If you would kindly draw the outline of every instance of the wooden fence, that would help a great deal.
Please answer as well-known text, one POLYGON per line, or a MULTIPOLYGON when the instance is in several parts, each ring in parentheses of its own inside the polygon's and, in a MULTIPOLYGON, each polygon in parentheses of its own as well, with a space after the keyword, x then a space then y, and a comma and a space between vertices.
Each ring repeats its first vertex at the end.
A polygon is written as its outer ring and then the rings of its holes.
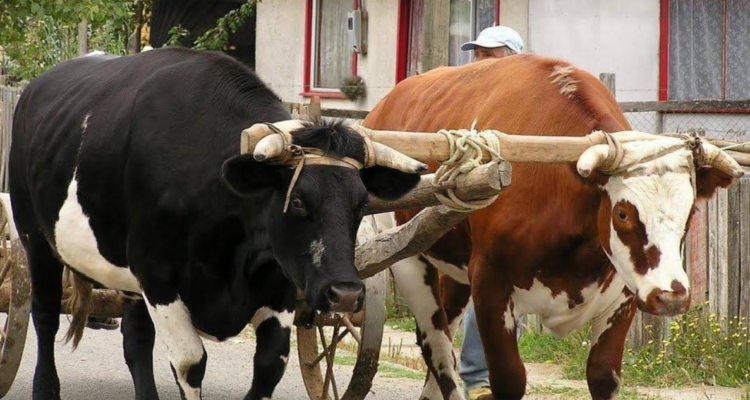
POLYGON ((0 86, 0 192, 8 192, 8 173, 7 169, 11 139, 11 134, 14 110, 20 95, 21 89, 3 86, 0 86))

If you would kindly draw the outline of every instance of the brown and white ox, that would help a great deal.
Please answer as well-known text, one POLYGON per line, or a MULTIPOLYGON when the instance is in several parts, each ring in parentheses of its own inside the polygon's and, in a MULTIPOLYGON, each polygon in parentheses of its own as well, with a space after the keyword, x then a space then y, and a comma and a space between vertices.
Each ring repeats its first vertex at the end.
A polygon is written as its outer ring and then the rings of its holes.
MULTIPOLYGON (((696 198, 710 197, 718 186, 727 187, 743 170, 718 148, 705 143, 703 161, 694 171, 693 151, 682 149, 658 156, 680 139, 666 138, 660 140, 631 142, 624 145, 633 167, 611 176, 595 170, 608 151, 607 145, 595 146, 581 156, 577 165, 513 164, 512 184, 491 206, 476 212, 422 255, 392 266, 397 285, 416 317, 419 330, 418 339, 431 374, 421 399, 463 399, 455 373, 455 358, 450 344, 470 295, 474 301, 480 333, 485 350, 493 395, 497 399, 520 399, 525 393, 526 373, 518 352, 515 331, 518 316, 538 314, 546 327, 562 337, 591 321, 593 326, 586 378, 593 399, 613 399, 618 389, 625 338, 636 309, 655 315, 676 315, 690 308, 689 282, 683 267, 682 248, 696 198), (696 185, 691 185, 693 169, 696 185)), ((440 68, 401 82, 369 115, 363 125, 375 129, 435 132, 441 129, 468 128, 476 118, 478 129, 493 129, 517 134, 583 136, 597 130, 616 132, 631 129, 615 99, 595 77, 562 61, 529 55, 519 55, 457 67, 440 68)), ((396 215, 401 223, 415 213, 396 215)))

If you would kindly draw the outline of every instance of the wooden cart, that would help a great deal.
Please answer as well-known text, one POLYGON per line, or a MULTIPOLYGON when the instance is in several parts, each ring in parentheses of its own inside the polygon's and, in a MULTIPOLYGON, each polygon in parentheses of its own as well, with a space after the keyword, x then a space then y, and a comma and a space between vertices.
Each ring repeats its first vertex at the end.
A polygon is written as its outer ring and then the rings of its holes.
MULTIPOLYGON (((386 202, 373 198, 367 208, 367 215, 404 209, 425 208, 408 223, 378 234, 357 245, 355 263, 366 286, 366 297, 363 311, 355 314, 320 315, 310 311, 302 299, 298 303, 295 320, 299 358, 303 378, 309 397, 313 400, 333 399, 362 400, 368 393, 377 370, 386 315, 385 304, 385 274, 379 273, 398 261, 425 251, 449 230, 469 216, 470 212, 455 211, 443 206, 435 196, 436 192, 449 189, 461 200, 489 199, 510 185, 511 162, 573 163, 591 146, 608 143, 607 136, 599 131, 584 137, 513 136, 497 133, 500 160, 486 152, 481 156, 484 161, 495 160, 480 166, 450 183, 437 188, 433 185, 433 175, 424 175, 418 186, 398 201, 386 202), (336 378, 335 357, 340 348, 356 354, 356 360, 347 373, 336 378)), ((0 334, 0 399, 8 392, 20 363, 27 331, 30 307, 30 279, 24 252, 13 229, 12 218, 6 193, 0 205, 0 233, 3 242, 0 248, 0 312, 7 313, 4 329, 0 334)), ((429 133, 373 131, 360 126, 353 126, 360 132, 419 161, 440 162, 450 158, 450 143, 446 136, 429 133)), ((121 317, 124 299, 113 290, 95 290, 92 314, 107 317, 121 317)), ((254 140, 258 139, 257 130, 268 130, 267 134, 273 134, 267 125, 258 124, 243 132, 243 151, 256 145, 248 139, 248 132, 255 130, 254 140)), ((621 142, 656 138, 657 136, 636 132, 623 132, 616 135, 621 142)))

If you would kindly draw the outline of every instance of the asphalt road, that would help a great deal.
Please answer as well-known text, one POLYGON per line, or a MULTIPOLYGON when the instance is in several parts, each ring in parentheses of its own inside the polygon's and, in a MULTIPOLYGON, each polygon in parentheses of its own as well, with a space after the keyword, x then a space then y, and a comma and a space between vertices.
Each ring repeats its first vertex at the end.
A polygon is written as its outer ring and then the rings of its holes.
MULTIPOLYGON (((56 351, 56 363, 61 382, 62 398, 68 400, 111 400, 132 399, 134 395, 130 376, 122 354, 121 334, 117 331, 103 331, 87 330, 79 347, 75 352, 71 352, 71 346, 62 344, 62 337, 69 323, 62 316, 56 351)), ((250 387, 252 374, 252 359, 256 346, 252 339, 234 338, 220 344, 203 340, 208 353, 208 366, 203 388, 203 400, 242 399, 250 387)), ((375 400, 392 400, 415 399, 419 397, 422 382, 411 379, 376 377, 371 393, 367 398, 375 400)), ((31 398, 31 385, 36 356, 36 336, 31 325, 21 365, 13 386, 6 399, 26 400, 31 398)), ((162 400, 180 400, 179 393, 172 376, 167 358, 166 348, 158 339, 153 359, 157 385, 162 400)), ((297 350, 293 348, 288 369, 273 398, 289 400, 308 400, 298 365, 297 350)))

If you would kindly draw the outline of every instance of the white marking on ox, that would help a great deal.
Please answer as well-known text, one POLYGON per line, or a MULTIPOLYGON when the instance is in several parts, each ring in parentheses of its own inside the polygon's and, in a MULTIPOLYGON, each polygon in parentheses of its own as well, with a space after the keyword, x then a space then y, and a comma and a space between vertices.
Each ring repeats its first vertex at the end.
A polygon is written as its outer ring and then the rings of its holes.
MULTIPOLYGON (((430 286, 425 284, 425 276, 427 265, 416 256, 398 262, 390 267, 399 291, 414 315, 423 337, 423 346, 429 346, 432 351, 431 364, 441 375, 450 377, 456 383, 457 379, 453 368, 455 357, 452 350, 451 341, 442 329, 436 329, 432 322, 432 317, 439 309, 430 286)), ((430 373, 430 377, 424 388, 420 398, 437 399, 442 397, 440 390, 434 375, 430 373)), ((454 390, 451 394, 449 400, 463 399, 463 395, 460 390, 454 390)))
POLYGON ((564 96, 571 98, 577 89, 577 84, 579 81, 574 79, 571 75, 575 70, 574 66, 566 65, 558 65, 553 68, 553 72, 550 75, 553 84, 554 84, 560 87, 559 93, 564 96))
POLYGON ((314 267, 320 268, 322 264, 322 258, 325 252, 325 248, 323 244, 322 239, 312 241, 310 248, 310 253, 312 257, 312 263, 314 267))
POLYGON ((641 164, 631 170, 637 172, 637 176, 625 177, 612 176, 603 188, 608 194, 613 206, 621 201, 626 201, 634 205, 646 230, 649 242, 643 250, 653 244, 660 252, 659 265, 647 271, 645 275, 638 274, 631 259, 630 250, 619 238, 614 227, 610 222, 610 245, 612 253, 609 257, 629 288, 636 293, 641 300, 646 301, 647 296, 655 289, 671 291, 672 281, 677 281, 689 290, 689 280, 682 266, 681 241, 685 234, 686 225, 694 202, 694 194, 690 176, 688 163, 690 159, 688 151, 677 151, 654 161, 641 164))
POLYGON ((462 284, 468 285, 469 283, 467 266, 458 266, 438 259, 427 254, 423 254, 427 260, 441 272, 447 275, 451 278, 462 284))
POLYGON ((622 285, 618 288, 614 282, 608 286, 606 291, 602 292, 600 284, 596 281, 581 290, 582 302, 570 309, 570 296, 564 291, 553 297, 551 289, 543 285, 538 279, 534 279, 532 286, 528 289, 515 288, 511 298, 514 304, 513 315, 516 318, 529 314, 539 315, 544 325, 557 335, 562 337, 577 329, 581 328, 585 323, 600 313, 616 300, 618 296, 622 291, 622 285))
POLYGON ((255 330, 257 331, 262 323, 272 318, 277 320, 282 328, 291 329, 294 321, 294 311, 277 311, 265 306, 257 310, 254 316, 252 317, 251 322, 255 330))
POLYGON ((91 113, 90 112, 86 114, 84 118, 81 126, 83 131, 85 132, 88 127, 88 122, 91 115, 91 113))
POLYGON ((184 392, 188 400, 201 400, 201 389, 191 387, 186 380, 189 369, 200 362, 204 353, 202 341, 193 325, 188 309, 179 297, 173 302, 167 305, 159 305, 153 306, 146 296, 144 297, 157 334, 166 345, 168 350, 168 357, 172 366, 176 372, 178 383, 184 392))
POLYGON ((115 266, 106 260, 99 252, 96 238, 89 222, 89 218, 84 212, 78 201, 77 190, 77 181, 73 177, 68 188, 67 197, 59 212, 58 220, 55 225, 55 240, 58 253, 65 263, 79 272, 109 288, 137 293, 141 293, 141 288, 137 280, 128 268, 115 266))

